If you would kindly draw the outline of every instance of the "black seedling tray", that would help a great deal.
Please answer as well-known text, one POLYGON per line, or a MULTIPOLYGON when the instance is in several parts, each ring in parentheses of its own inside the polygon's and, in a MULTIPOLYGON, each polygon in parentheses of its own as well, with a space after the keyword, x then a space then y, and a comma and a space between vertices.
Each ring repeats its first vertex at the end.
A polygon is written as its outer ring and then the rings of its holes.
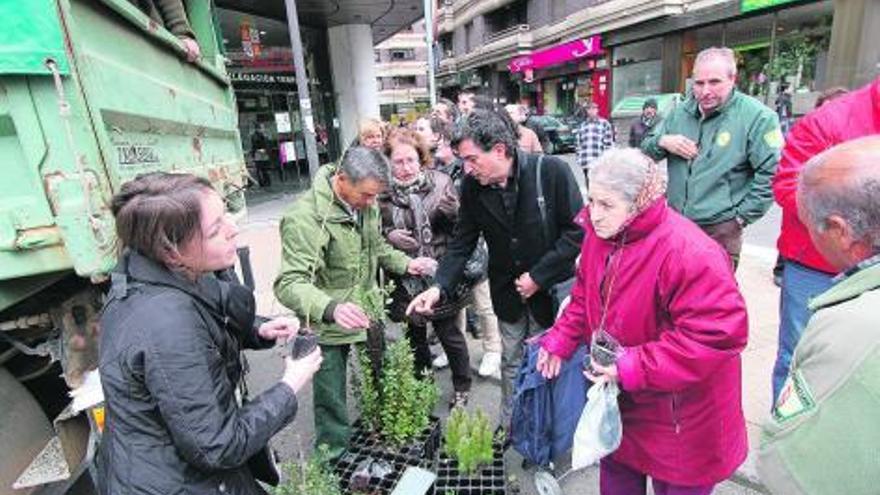
POLYGON ((437 464, 437 479, 435 483, 435 495, 445 495, 449 492, 458 495, 507 495, 506 478, 506 467, 503 452, 503 447, 501 443, 496 443, 493 447, 493 458, 492 462, 484 466, 475 474, 460 472, 458 468, 457 461, 447 456, 445 452, 441 451, 437 464))
POLYGON ((402 456, 414 465, 417 465, 418 461, 433 459, 439 448, 441 435, 439 418, 431 416, 429 420, 429 426, 412 441, 400 447, 391 446, 378 432, 366 429, 360 419, 355 422, 349 444, 352 448, 367 452, 389 456, 402 456))

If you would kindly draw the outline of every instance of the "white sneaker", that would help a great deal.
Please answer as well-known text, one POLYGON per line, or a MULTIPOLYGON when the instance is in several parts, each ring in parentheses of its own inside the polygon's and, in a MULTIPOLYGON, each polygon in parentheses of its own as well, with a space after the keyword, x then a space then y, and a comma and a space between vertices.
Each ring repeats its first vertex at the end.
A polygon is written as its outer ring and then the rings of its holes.
POLYGON ((494 376, 492 375, 500 374, 501 354, 497 352, 486 352, 483 356, 478 371, 478 375, 485 377, 494 376))
POLYGON ((449 363, 448 358, 445 352, 443 352, 433 359, 432 364, 433 368, 441 369, 447 367, 449 363))

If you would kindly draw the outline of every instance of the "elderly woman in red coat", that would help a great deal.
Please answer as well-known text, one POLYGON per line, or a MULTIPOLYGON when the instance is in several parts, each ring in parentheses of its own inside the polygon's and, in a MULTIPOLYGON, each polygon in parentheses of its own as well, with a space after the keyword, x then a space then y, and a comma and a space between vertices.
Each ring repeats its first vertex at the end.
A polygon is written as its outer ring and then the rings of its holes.
POLYGON ((747 342, 747 313, 725 251, 695 225, 668 207, 665 199, 666 171, 636 149, 607 151, 591 168, 589 204, 576 219, 586 232, 570 303, 542 341, 537 367, 547 378, 557 375, 562 360, 569 358, 580 342, 589 342, 592 334, 604 330, 622 345, 622 354, 608 367, 593 361, 588 376, 595 381, 608 380, 617 382, 621 390, 619 401, 624 437, 619 448, 600 462, 600 492, 605 495, 645 493, 647 476, 652 479, 655 495, 694 495, 711 493, 713 486, 729 477, 747 456, 747 437, 741 403, 741 353, 747 342))

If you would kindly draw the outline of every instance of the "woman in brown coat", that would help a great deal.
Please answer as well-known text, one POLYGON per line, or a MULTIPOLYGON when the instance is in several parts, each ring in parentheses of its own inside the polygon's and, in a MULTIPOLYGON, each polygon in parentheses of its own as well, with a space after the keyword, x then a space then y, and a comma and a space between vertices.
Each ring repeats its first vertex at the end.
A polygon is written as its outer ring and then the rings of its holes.
MULTIPOLYGON (((411 130, 401 129, 393 132, 385 142, 385 151, 391 162, 392 180, 389 189, 380 200, 383 233, 391 245, 411 256, 423 256, 438 259, 444 255, 458 217, 459 200, 450 177, 444 173, 428 168, 431 158, 427 145, 420 135, 411 130)), ((457 326, 456 316, 432 320, 434 331, 450 361, 454 394, 450 401, 450 407, 466 405, 471 384, 468 349, 463 334, 457 326)), ((430 369, 431 358, 426 336, 427 329, 424 323, 409 321, 406 327, 415 358, 416 369, 420 371, 430 369)), ((404 291, 398 290, 394 297, 404 297, 404 291)))

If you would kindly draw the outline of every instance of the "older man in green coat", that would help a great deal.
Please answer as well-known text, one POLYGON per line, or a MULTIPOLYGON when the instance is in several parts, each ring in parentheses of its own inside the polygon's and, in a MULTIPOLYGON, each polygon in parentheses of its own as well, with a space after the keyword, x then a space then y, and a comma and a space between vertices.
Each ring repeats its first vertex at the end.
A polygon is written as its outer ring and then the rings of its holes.
MULTIPOLYGON (((386 243, 380 232, 381 221, 376 199, 389 182, 389 168, 385 157, 377 151, 361 147, 347 149, 339 166, 324 166, 315 174, 312 188, 297 199, 284 215, 281 222, 282 266, 274 285, 275 294, 281 303, 294 310, 303 321, 317 333, 324 360, 313 381, 316 445, 327 444, 333 457, 340 455, 346 447, 350 432, 346 401, 347 361, 351 345, 364 342, 371 318, 382 318, 375 314, 369 315, 364 301, 376 298, 379 267, 391 273, 428 274, 436 268, 436 262, 428 258, 409 258, 386 243)), ((377 305, 382 306, 383 300, 380 296, 377 305)))
POLYGON ((757 221, 767 212, 773 201, 771 182, 779 161, 784 142, 777 114, 754 98, 735 90, 736 66, 734 54, 729 48, 709 48, 699 53, 695 61, 691 94, 651 131, 641 145, 643 151, 656 160, 667 159, 668 177, 667 199, 671 207, 697 224, 726 250, 736 267, 741 252, 743 227, 757 221))
POLYGON ((867 495, 880 493, 880 429, 877 419, 880 414, 880 166, 880 137, 874 135, 838 145, 810 160, 802 173, 797 194, 799 217, 808 230, 815 246, 830 264, 843 272, 835 278, 832 287, 811 301, 810 308, 814 312, 795 350, 787 379, 773 409, 772 419, 765 424, 758 467, 762 482, 775 494, 832 494, 867 495))

